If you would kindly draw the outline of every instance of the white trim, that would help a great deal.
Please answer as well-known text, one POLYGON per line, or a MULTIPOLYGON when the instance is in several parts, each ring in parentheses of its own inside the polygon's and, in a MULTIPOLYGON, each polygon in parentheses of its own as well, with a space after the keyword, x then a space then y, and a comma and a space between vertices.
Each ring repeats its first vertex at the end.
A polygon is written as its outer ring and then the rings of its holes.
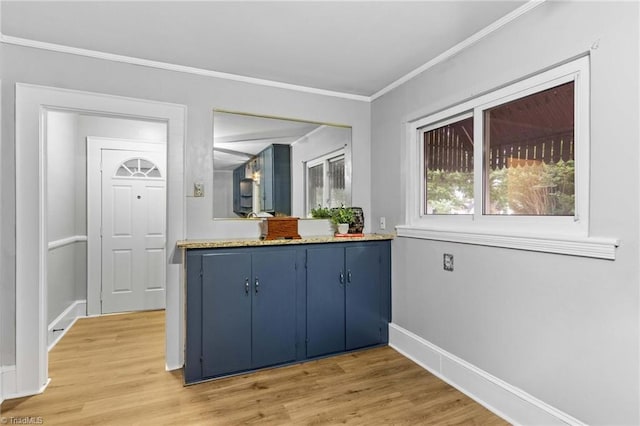
POLYGON ((442 241, 497 247, 569 255, 603 259, 615 260, 616 249, 620 244, 619 240, 608 238, 580 237, 565 237, 556 235, 548 236, 534 235, 530 236, 507 234, 500 235, 488 231, 479 233, 477 229, 465 231, 458 229, 429 229, 421 227, 403 225, 396 227, 398 237, 403 237, 442 241))
POLYGON ((58 240, 52 241, 48 243, 48 249, 49 251, 69 245, 78 242, 87 242, 87 235, 76 235, 58 240))
POLYGON ((370 102, 371 98, 366 96, 334 91, 263 79, 228 73, 215 71, 175 64, 104 52, 39 41, 5 35, 0 35, 1 43, 46 50, 111 61, 143 66, 177 72, 192 74, 235 81, 264 86, 291 90, 301 92, 365 102, 370 102))
MULTIPOLYGON (((3 371, 3 363, 2 359, 3 357, 2 352, 4 347, 2 343, 2 336, 4 332, 2 317, 3 307, 1 300, 0 303, 0 406, 5 399, 4 395, 5 395, 4 387, 3 382, 4 384, 3 371)), ((1 102, 2 96, 2 85, 0 79, 0 130, 2 127, 2 119, 1 108, 2 100, 1 102)), ((1 134, 0 137, 0 146, 2 146, 1 139, 1 134)))
POLYGON ((498 30, 509 23, 543 3, 547 0, 529 0, 528 2, 486 27, 432 59, 426 63, 393 82, 377 92, 370 97, 370 101, 373 101, 408 81, 427 70, 447 60, 462 51, 470 47, 485 37, 498 30))
POLYGON ((87 304, 86 300, 76 300, 71 304, 55 319, 48 325, 48 346, 47 350, 50 351, 71 328, 74 325, 78 318, 86 317, 86 312, 87 304))
MULTIPOLYGON (((564 253, 563 247, 557 247, 553 240, 568 241, 592 242, 589 233, 589 164, 590 159, 589 122, 589 56, 585 55, 532 76, 426 116, 417 117, 406 122, 406 135, 402 145, 404 180, 403 188, 405 225, 412 230, 415 237, 419 228, 423 228, 422 236, 436 239, 433 235, 450 236, 457 242, 460 237, 458 233, 484 234, 479 243, 475 238, 464 237, 462 242, 546 251, 564 253), (482 121, 483 111, 493 105, 569 81, 575 82, 575 169, 575 216, 532 216, 483 214, 483 187, 484 181, 481 177, 484 166, 482 121), (453 118, 465 117, 470 111, 474 111, 474 168, 475 172, 474 193, 475 213, 466 215, 436 215, 423 213, 425 177, 422 162, 424 157, 421 153, 423 129, 430 128, 453 118), (489 240, 488 235, 497 235, 497 239, 489 240), (538 240, 552 240, 540 245, 538 240), (522 236, 534 238, 521 241, 522 236), (435 235, 432 230, 443 231, 435 235), (511 237, 504 240, 503 235, 511 237)), ((591 256, 592 249, 583 245, 569 249, 569 254, 584 255, 594 257, 613 258, 612 246, 601 252, 600 248, 595 249, 595 256, 591 256)), ((608 239, 606 245, 617 245, 616 239, 608 239)))
POLYGON ((166 364, 172 369, 180 368, 183 363, 183 334, 181 328, 184 313, 182 291, 183 282, 179 264, 174 261, 175 242, 186 237, 186 201, 184 181, 184 154, 186 135, 186 107, 182 105, 96 93, 16 83, 16 142, 16 306, 20 307, 16 312, 16 393, 23 395, 37 394, 47 385, 47 349, 46 298, 47 281, 46 262, 48 249, 46 211, 46 147, 44 141, 44 117, 47 108, 143 119, 168 121, 167 232, 166 340, 166 364), (33 166, 34 160, 39 165, 34 174, 33 166))
POLYGON ((513 424, 576 425, 585 425, 581 421, 536 398, 524 391, 498 378, 470 363, 448 352, 434 344, 391 322, 389 326, 389 345, 396 350, 442 380, 456 388, 505 420, 513 424))

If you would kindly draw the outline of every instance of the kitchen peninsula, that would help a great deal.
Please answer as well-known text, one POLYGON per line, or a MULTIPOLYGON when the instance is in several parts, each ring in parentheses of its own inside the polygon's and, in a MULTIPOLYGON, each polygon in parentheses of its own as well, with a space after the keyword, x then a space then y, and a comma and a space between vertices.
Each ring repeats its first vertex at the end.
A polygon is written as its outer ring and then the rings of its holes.
POLYGON ((196 240, 178 241, 177 247, 183 249, 186 278, 186 337, 184 379, 186 384, 276 366, 299 362, 364 348, 388 344, 388 324, 391 318, 391 268, 390 241, 394 235, 368 234, 362 237, 341 238, 322 236, 283 240, 238 239, 226 240, 196 240))

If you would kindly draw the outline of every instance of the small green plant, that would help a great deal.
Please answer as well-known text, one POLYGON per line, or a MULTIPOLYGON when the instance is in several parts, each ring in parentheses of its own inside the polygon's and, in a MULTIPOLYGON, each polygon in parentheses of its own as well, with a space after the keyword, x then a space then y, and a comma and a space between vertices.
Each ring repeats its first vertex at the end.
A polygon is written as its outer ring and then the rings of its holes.
POLYGON ((331 215, 331 221, 335 224, 342 224, 344 223, 349 224, 353 222, 355 217, 353 210, 349 207, 342 206, 332 210, 331 215))
POLYGON ((331 218, 331 210, 327 207, 323 207, 319 205, 318 204, 318 208, 311 209, 311 214, 312 218, 324 219, 331 218))

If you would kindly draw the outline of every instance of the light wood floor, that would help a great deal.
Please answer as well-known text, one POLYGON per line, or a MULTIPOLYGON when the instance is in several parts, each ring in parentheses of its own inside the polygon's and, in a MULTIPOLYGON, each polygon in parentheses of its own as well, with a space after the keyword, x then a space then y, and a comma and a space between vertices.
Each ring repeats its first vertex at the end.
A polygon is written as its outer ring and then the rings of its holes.
POLYGON ((274 425, 343 424, 384 425, 457 424, 500 425, 507 423, 388 347, 375 349, 184 387, 181 372, 166 372, 164 368, 164 311, 156 311, 80 319, 49 354, 50 385, 42 395, 6 401, 2 404, 2 417, 40 416, 45 424, 83 425, 98 424, 131 425, 185 425, 198 424, 232 425, 256 423, 274 425))

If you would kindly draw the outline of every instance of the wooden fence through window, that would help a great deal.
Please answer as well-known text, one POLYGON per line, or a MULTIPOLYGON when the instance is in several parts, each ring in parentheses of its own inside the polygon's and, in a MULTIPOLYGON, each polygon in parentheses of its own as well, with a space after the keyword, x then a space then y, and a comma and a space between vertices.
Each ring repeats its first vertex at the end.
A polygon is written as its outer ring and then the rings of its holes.
MULTIPOLYGON (((573 131, 562 134, 558 134, 542 139, 519 141, 493 146, 489 145, 488 164, 492 170, 509 167, 511 161, 518 165, 538 163, 556 163, 561 161, 566 162, 574 159, 574 144, 573 131)), ((473 172, 473 144, 467 134, 463 134, 455 128, 446 126, 424 133, 425 154, 426 166, 429 170, 437 170, 451 172, 473 172)))

